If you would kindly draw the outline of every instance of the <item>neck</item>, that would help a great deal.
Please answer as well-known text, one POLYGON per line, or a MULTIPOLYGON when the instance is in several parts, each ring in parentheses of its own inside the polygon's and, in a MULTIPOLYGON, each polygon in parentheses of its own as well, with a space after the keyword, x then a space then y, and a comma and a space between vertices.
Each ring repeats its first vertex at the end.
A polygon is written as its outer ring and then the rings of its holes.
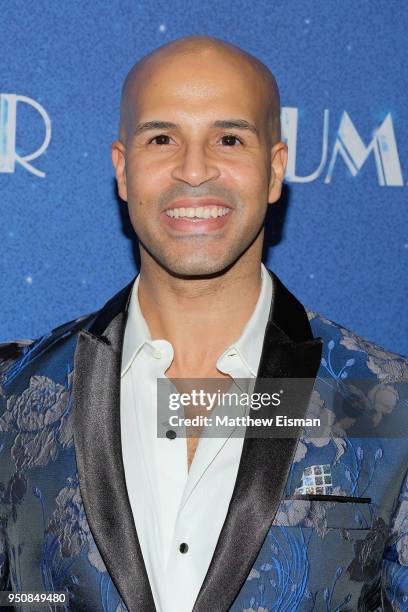
POLYGON ((141 310, 149 328, 153 340, 163 338, 167 340, 173 345, 174 351, 173 371, 201 373, 212 370, 219 355, 235 340, 240 336, 245 325, 254 311, 261 290, 261 259, 260 257, 244 262, 238 261, 225 272, 216 277, 197 279, 182 279, 174 277, 154 262, 141 262, 138 297, 141 310))

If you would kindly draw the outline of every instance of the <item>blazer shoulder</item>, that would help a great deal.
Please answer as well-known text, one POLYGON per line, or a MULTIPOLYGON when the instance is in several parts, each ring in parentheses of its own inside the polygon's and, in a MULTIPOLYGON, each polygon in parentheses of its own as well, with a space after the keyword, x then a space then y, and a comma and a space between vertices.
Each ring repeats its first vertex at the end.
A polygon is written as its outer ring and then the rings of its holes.
POLYGON ((392 351, 361 335, 345 326, 330 319, 319 313, 310 309, 306 308, 307 315, 314 334, 322 336, 325 342, 336 341, 350 351, 355 351, 365 353, 367 357, 384 361, 389 361, 398 360, 406 363, 408 368, 408 356, 392 351))
POLYGON ((24 363, 39 352, 45 350, 62 338, 74 334, 94 319, 97 312, 94 312, 79 316, 54 328, 50 331, 41 336, 31 339, 18 339, 0 342, 0 385, 3 378, 3 383, 6 374, 12 368, 19 368, 19 364, 24 363))
POLYGON ((37 340, 33 339, 19 339, 11 341, 0 342, 0 360, 5 360, 16 359, 25 352, 26 348, 33 344, 37 340))
POLYGON ((0 343, 0 399, 2 395, 2 387, 6 374, 12 365, 18 361, 35 341, 31 339, 20 339, 18 340, 8 341, 0 343))

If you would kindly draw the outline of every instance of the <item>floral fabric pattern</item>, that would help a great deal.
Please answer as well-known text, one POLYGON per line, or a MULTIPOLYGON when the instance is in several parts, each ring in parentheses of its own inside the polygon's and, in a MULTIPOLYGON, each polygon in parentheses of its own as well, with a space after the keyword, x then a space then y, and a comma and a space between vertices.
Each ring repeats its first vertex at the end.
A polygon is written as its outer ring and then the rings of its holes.
MULTIPOLYGON (((350 611, 359 610, 408 610, 408 441, 405 435, 352 437, 348 434, 361 414, 375 429, 395 420, 395 429, 403 427, 399 415, 407 412, 408 359, 391 353, 312 311, 307 311, 314 336, 323 338, 322 360, 308 407, 308 416, 322 416, 328 428, 318 437, 305 430, 299 439, 278 509, 246 580, 230 608, 234 612, 350 611), (313 474, 317 488, 319 475, 313 466, 328 466, 325 473, 330 475, 330 495, 297 497, 305 474, 313 474), (340 416, 333 402, 334 394, 339 394, 350 411, 340 416), (370 381, 368 391, 354 383, 358 379, 370 381)), ((66 590, 70 598, 69 610, 123 612, 127 609, 109 573, 91 532, 82 500, 75 453, 72 406, 72 381, 77 334, 68 334, 70 325, 65 325, 59 344, 51 336, 32 342, 0 347, 0 585, 2 589, 18 591, 66 590)))

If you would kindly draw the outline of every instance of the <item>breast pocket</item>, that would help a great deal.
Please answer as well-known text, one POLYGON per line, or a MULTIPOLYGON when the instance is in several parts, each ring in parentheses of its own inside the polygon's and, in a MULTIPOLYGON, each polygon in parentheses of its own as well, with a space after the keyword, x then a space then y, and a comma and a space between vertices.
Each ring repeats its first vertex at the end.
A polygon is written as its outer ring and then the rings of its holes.
POLYGON ((301 497, 285 498, 280 503, 272 525, 289 527, 298 526, 314 528, 320 531, 333 529, 356 530, 368 530, 372 528, 374 517, 374 509, 370 498, 364 498, 323 495, 317 496, 310 495, 301 497))

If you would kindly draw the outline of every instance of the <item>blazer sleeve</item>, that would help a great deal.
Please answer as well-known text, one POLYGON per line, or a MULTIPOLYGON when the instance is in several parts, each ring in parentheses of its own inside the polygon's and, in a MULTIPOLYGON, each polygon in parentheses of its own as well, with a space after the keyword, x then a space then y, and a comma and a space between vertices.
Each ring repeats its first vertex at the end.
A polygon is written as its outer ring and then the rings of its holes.
POLYGON ((382 561, 381 589, 382 599, 382 609, 399 611, 408 609, 408 471, 403 481, 397 501, 396 508, 391 521, 391 530, 387 545, 385 549, 382 561))
MULTIPOLYGON (((10 471, 10 454, 8 446, 8 437, 7 426, 3 418, 7 405, 7 397, 5 389, 5 383, 10 369, 24 353, 34 340, 20 340, 5 343, 0 343, 0 590, 5 591, 11 591, 10 578, 7 528, 10 505, 9 479, 10 471)), ((7 607, 1 608, 6 610, 11 609, 7 607)))
POLYGON ((6 591, 10 590, 9 579, 9 559, 7 547, 6 536, 6 521, 2 517, 1 521, 0 534, 0 591, 6 591))

